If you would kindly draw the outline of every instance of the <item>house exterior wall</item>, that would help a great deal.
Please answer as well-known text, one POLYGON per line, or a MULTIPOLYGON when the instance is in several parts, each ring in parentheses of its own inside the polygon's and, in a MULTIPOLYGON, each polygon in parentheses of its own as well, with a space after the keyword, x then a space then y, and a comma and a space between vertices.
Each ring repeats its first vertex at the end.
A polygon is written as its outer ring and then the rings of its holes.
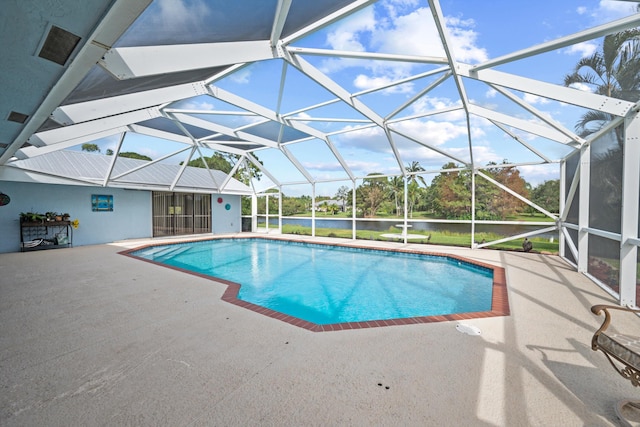
POLYGON ((241 232, 241 196, 235 195, 214 194, 212 197, 212 234, 238 233, 241 232))
MULTIPOLYGON (((78 229, 73 229, 73 246, 78 246, 107 243, 120 240, 152 237, 152 191, 93 187, 8 181, 0 181, 0 192, 9 195, 11 200, 8 205, 0 206, 0 253, 20 251, 20 226, 19 217, 21 212, 33 212, 44 213, 48 212, 69 213, 72 219, 78 219, 80 224, 78 229), (103 212, 92 212, 91 196, 95 194, 113 196, 113 211, 103 212)), ((241 232, 241 197, 236 195, 213 194, 212 199, 212 234, 237 233, 241 232)))
POLYGON ((61 213, 69 212, 72 220, 77 218, 80 222, 78 229, 73 229, 73 246, 100 244, 126 239, 152 237, 151 191, 147 191, 77 186, 4 181, 0 181, 0 192, 8 195, 12 199, 8 205, 0 206, 0 253, 20 251, 20 229, 19 216, 21 212, 32 212, 45 213, 49 211, 61 213), (91 194, 113 195, 113 212, 92 212, 91 194))

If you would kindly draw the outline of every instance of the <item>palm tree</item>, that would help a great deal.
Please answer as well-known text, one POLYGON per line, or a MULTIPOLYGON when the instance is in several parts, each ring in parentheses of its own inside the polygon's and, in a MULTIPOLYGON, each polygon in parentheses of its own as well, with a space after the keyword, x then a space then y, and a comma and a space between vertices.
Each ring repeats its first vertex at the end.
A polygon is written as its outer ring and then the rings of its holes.
POLYGON ((344 212, 346 209, 347 202, 349 198, 350 191, 348 187, 343 185, 339 187, 336 193, 335 198, 339 201, 341 202, 341 210, 344 212))
POLYGON ((388 193, 394 197, 396 216, 399 216, 400 210, 400 199, 404 192, 404 179, 400 176, 395 176, 390 178, 387 185, 387 189, 388 193))
MULTIPOLYGON (((590 87, 594 93, 635 102, 640 99, 640 29, 637 28, 605 36, 601 52, 597 51, 590 56, 581 59, 576 65, 573 73, 566 75, 564 79, 564 85, 584 84, 590 87)), ((614 118, 610 114, 592 110, 584 114, 576 125, 576 130, 582 138, 596 132, 614 118)), ((623 139, 622 130, 618 128, 615 133, 621 146, 623 139)))
MULTIPOLYGON (((425 171, 425 169, 420 165, 418 161, 412 161, 410 165, 405 167, 405 171, 409 173, 411 173, 425 171)), ((426 186, 426 183, 423 177, 419 175, 413 174, 408 176, 409 181, 408 182, 410 183, 418 181, 418 182, 423 184, 423 186, 426 186)))
POLYGON ((410 213, 410 217, 413 218, 413 208, 420 194, 419 189, 419 184, 422 184, 425 188, 427 185, 425 179, 420 175, 410 173, 425 171, 425 169, 420 165, 418 161, 412 161, 410 165, 405 167, 406 172, 411 174, 407 175, 408 193, 407 195, 410 213))

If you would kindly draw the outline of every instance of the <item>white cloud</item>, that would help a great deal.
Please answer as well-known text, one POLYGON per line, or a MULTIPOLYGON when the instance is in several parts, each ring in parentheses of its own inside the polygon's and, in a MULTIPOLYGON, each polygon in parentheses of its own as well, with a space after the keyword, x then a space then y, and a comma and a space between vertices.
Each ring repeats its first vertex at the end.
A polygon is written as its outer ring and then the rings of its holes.
POLYGON ((534 187, 546 181, 559 179, 559 173, 560 167, 556 164, 549 164, 547 165, 526 165, 517 167, 521 171, 521 176, 534 187))
POLYGON ((592 92, 592 88, 589 86, 583 83, 573 83, 575 84, 571 84, 570 87, 586 92, 592 92))
POLYGON ((362 40, 370 32, 375 31, 376 27, 374 12, 373 8, 366 8, 350 16, 339 23, 335 30, 328 33, 326 42, 333 50, 362 51, 366 50, 362 40))
POLYGON ((410 120, 412 121, 399 122, 392 127, 407 135, 424 141, 430 145, 435 146, 441 146, 461 136, 467 135, 467 130, 466 125, 447 121, 442 122, 431 120, 410 120))
MULTIPOLYGON (((389 75, 385 76, 370 77, 370 76, 363 74, 359 74, 354 81, 354 86, 359 89, 364 90, 381 87, 396 80, 389 75)), ((384 94, 397 93, 413 93, 413 83, 408 83, 403 85, 393 86, 379 92, 384 94)))
MULTIPOLYGON (((306 112, 302 112, 297 114, 294 116, 296 119, 305 119, 313 117, 306 113, 306 112)), ((311 121, 303 120, 297 120, 295 121, 301 123, 305 124, 309 124, 310 122, 311 121)))
POLYGON ((303 162, 302 164, 307 170, 314 171, 328 171, 332 172, 339 171, 344 171, 343 167, 336 161, 334 162, 303 162))
POLYGON ((477 145, 477 144, 473 146, 473 152, 474 160, 475 164, 480 165, 485 165, 492 161, 497 163, 501 163, 501 159, 499 160, 498 154, 493 151, 490 146, 482 145, 477 145))
POLYGON ((488 57, 486 50, 476 45, 477 33, 473 30, 474 24, 474 20, 461 20, 457 18, 445 17, 446 23, 451 33, 451 41, 455 55, 457 60, 470 63, 487 61, 488 57))
POLYGON ((588 14, 593 21, 594 24, 601 24, 625 17, 635 13, 637 5, 633 2, 629 1, 609 0, 600 0, 597 6, 593 8, 581 7, 577 9, 577 13, 580 15, 588 14))
MULTIPOLYGON (((408 14, 399 16, 389 20, 386 28, 378 28, 372 38, 372 45, 377 51, 400 54, 445 57, 445 52, 432 16, 431 11, 427 8, 419 8, 408 14)), ((487 54, 484 49, 478 48, 475 44, 478 35, 473 29, 474 24, 473 20, 463 20, 452 17, 445 17, 445 22, 449 31, 450 40, 456 59, 465 62, 480 62, 487 59, 487 54)))
POLYGON ((206 101, 201 98, 191 98, 193 99, 188 99, 178 105, 180 109, 191 110, 195 110, 210 111, 215 109, 215 105, 207 100, 206 101))
POLYGON ((551 102, 549 99, 535 95, 527 93, 524 93, 524 101, 530 104, 547 104, 551 102))
POLYGON ((491 88, 485 92, 485 97, 488 98, 495 98, 497 94, 497 92, 495 89, 491 88))
POLYGON ((594 16, 597 14, 603 15, 602 14, 608 15, 607 20, 615 19, 630 15, 635 11, 637 5, 631 2, 628 2, 616 0, 600 0, 598 7, 594 16))
POLYGON ((247 67, 243 69, 235 72, 231 74, 228 78, 232 81, 238 84, 248 84, 250 81, 251 72, 247 67))
POLYGON ((592 55, 597 49, 598 45, 592 41, 588 41, 586 42, 582 42, 571 46, 563 50, 564 53, 571 55, 578 54, 582 57, 587 57, 592 55))
MULTIPOLYGON (((463 103, 459 99, 454 102, 447 98, 424 96, 411 105, 412 114, 421 114, 445 109, 453 107, 461 107, 463 103)), ((437 120, 457 122, 456 121, 466 120, 465 112, 461 109, 459 110, 437 115, 437 120)))
MULTIPOLYGON (((366 8, 346 20, 339 23, 326 35, 326 43, 331 49, 340 50, 377 52, 403 55, 418 55, 445 58, 446 56, 430 10, 425 7, 411 10, 405 14, 406 6, 413 6, 416 2, 412 0, 382 2, 379 6, 366 8)), ((394 81, 410 75, 414 65, 407 63, 395 63, 384 61, 367 61, 355 59, 340 59, 333 58, 324 60, 320 68, 323 72, 334 73, 349 67, 361 67, 372 71, 367 80, 359 75, 355 83, 358 88, 367 89, 379 79, 383 82, 394 81)), ((454 55, 458 60, 471 63, 485 61, 488 57, 486 50, 478 47, 476 43, 478 34, 474 31, 474 21, 450 17, 445 17, 446 22, 454 55)))
POLYGON ((153 10, 154 14, 150 16, 150 22, 151 26, 155 26, 154 31, 161 28, 164 33, 175 34, 182 34, 185 28, 190 28, 197 32, 201 31, 209 26, 208 22, 211 16, 211 9, 204 0, 195 0, 187 3, 185 0, 158 0, 155 4, 157 9, 153 10))
MULTIPOLYGON (((358 149, 376 153, 386 153, 390 152, 390 146, 387 138, 382 129, 375 127, 359 129, 353 131, 334 136, 332 139, 337 147, 342 150, 349 150, 358 149)), ((349 126, 346 128, 353 128, 353 126, 349 126)))

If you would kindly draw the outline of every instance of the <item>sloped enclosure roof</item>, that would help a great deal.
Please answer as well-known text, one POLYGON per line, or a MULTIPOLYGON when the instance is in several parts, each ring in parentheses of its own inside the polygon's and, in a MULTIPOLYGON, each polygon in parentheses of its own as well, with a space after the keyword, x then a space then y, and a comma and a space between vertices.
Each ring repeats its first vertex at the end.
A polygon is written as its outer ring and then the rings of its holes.
POLYGON ((634 103, 563 85, 563 76, 573 70, 557 68, 558 57, 576 46, 595 45, 606 35, 640 25, 634 3, 624 3, 629 11, 602 23, 587 15, 573 28, 556 27, 540 40, 528 36, 527 25, 548 24, 566 12, 563 2, 482 2, 483 19, 472 15, 470 2, 451 1, 247 0, 90 0, 76 1, 12 0, 3 4, 0 55, 3 73, 0 82, 0 165, 56 175, 60 170, 45 165, 82 163, 76 169, 65 169, 66 176, 102 185, 127 186, 154 185, 164 189, 199 188, 214 191, 240 191, 239 183, 208 169, 188 174, 178 165, 219 153, 232 160, 235 169, 251 163, 262 172, 261 187, 358 180, 370 174, 403 175, 411 162, 419 162, 427 172, 440 170, 446 165, 478 169, 493 161, 528 166, 555 164, 586 142, 573 129, 578 117, 589 111, 603 112, 621 120, 634 108, 634 103), (90 161, 76 160, 81 145, 89 143, 114 151, 118 160, 112 168, 110 156, 93 154, 90 161), (148 172, 144 162, 117 157, 123 151, 135 151, 153 158, 148 172), (53 160, 37 159, 62 150, 53 160))

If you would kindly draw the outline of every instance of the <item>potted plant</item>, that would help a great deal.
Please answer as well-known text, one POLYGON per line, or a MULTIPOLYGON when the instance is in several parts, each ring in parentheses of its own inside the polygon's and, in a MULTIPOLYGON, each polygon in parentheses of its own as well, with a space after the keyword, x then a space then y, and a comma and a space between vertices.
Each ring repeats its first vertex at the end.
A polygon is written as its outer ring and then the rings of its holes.
POLYGON ((27 212, 25 213, 20 213, 20 221, 22 222, 26 222, 41 223, 45 221, 46 217, 47 216, 42 214, 31 212, 27 212))
POLYGON ((70 216, 69 213, 64 213, 62 216, 62 220, 64 221, 68 221, 70 220, 70 216))

